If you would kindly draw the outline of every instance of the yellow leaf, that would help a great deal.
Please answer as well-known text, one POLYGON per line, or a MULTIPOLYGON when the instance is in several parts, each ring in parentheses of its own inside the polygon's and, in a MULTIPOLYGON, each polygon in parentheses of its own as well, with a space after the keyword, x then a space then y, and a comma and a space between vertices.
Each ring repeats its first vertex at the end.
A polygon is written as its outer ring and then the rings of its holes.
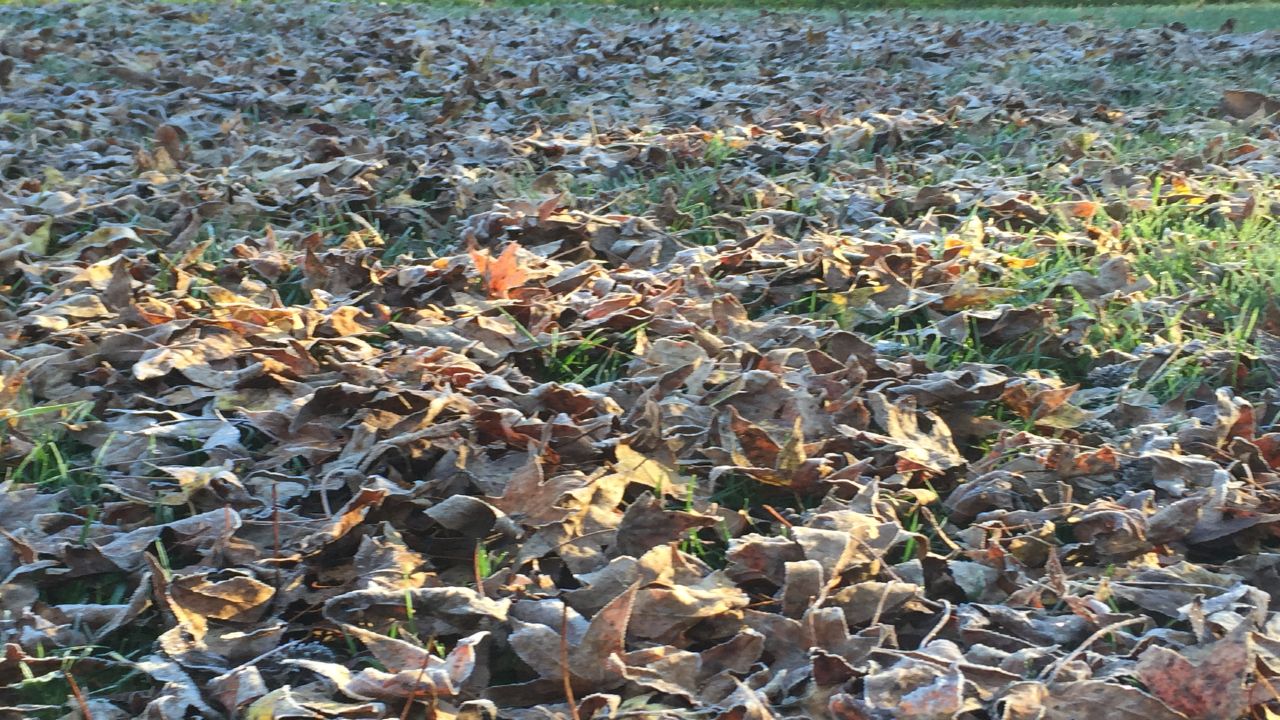
POLYGON ((1023 269, 1032 267, 1038 264, 1038 260, 1034 258, 1027 258, 1005 255, 1001 258, 1005 266, 1014 269, 1023 269))
POLYGON ((678 475, 673 469, 655 459, 645 456, 623 442, 615 448, 616 462, 614 468, 617 473, 629 476, 630 481, 652 487, 661 491, 672 493, 680 492, 683 484, 678 475))
POLYGON ((428 78, 432 76, 432 71, 430 65, 432 58, 432 54, 430 48, 424 47, 418 56, 415 66, 415 71, 424 78, 428 78))
POLYGON ((973 247, 969 242, 959 236, 953 235, 949 235, 944 238, 944 250, 950 250, 960 248, 958 255, 962 257, 967 256, 972 253, 973 247))
POLYGON ((1006 299, 1019 294, 1019 290, 1008 288, 990 287, 980 286, 966 282, 961 282, 954 285, 943 299, 943 310, 953 311, 1006 299))
POLYGON ((51 230, 53 219, 49 218, 41 227, 26 237, 26 241, 27 251, 32 254, 39 255, 43 255, 47 254, 51 238, 51 230))
POLYGON ((836 293, 830 297, 829 302, 835 310, 855 309, 866 305, 873 296, 885 290, 887 286, 881 285, 874 285, 869 287, 856 288, 843 293, 836 293))
POLYGON ((42 184, 45 189, 53 189, 66 182, 63 174, 55 168, 51 167, 45 167, 43 171, 44 178, 42 184))
POLYGON ((289 686, 277 689, 263 696, 251 704, 244 710, 243 720, 273 720, 276 716, 275 712, 278 705, 283 701, 292 700, 289 686))
POLYGON ((804 449, 804 436, 801 415, 796 415, 792 431, 778 455, 777 466, 780 475, 786 477, 796 472, 807 459, 804 449))

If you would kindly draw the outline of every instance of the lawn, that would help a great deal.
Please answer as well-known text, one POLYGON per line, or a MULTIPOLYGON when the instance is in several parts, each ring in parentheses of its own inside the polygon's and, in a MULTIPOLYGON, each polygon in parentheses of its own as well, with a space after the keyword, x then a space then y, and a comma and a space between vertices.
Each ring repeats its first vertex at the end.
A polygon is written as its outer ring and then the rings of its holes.
POLYGON ((1181 23, 1189 27, 1210 30, 1218 29, 1229 20, 1235 20, 1235 29, 1242 32, 1255 32, 1280 28, 1280 5, 1273 3, 1237 3, 1215 4, 1190 3, 1174 5, 1102 4, 1091 6, 1084 4, 1071 7, 1030 7, 1017 2, 1011 7, 990 7, 965 9, 941 7, 927 9, 927 15, 953 22, 960 21, 1034 22, 1045 21, 1053 23, 1092 22, 1120 27, 1133 27, 1181 23))
POLYGON ((1162 720, 1261 718, 1280 714, 1280 623, 1270 598, 1280 591, 1280 179, 1280 4, 766 12, 737 1, 722 8, 286 2, 3 4, 0 14, 0 718, 836 718, 840 720, 1067 720, 1091 715, 1162 720))
MULTIPOLYGON (((564 18, 585 19, 603 12, 643 12, 658 8, 677 17, 710 13, 747 17, 764 9, 774 11, 800 11, 830 18, 846 13, 859 17, 884 13, 950 22, 1045 22, 1056 23, 1085 22, 1121 27, 1136 27, 1181 23, 1191 28, 1215 30, 1231 19, 1237 32, 1255 32, 1280 28, 1280 4, 1272 2, 1250 3, 1219 3, 1187 2, 1165 4, 1097 2, 1061 3, 1027 3, 1016 0, 983 0, 979 2, 960 2, 952 0, 802 0, 784 3, 743 0, 670 0, 663 2, 648 0, 591 0, 573 3, 557 3, 546 0, 499 0, 495 2, 478 2, 474 0, 445 0, 429 4, 439 12, 465 13, 484 8, 504 7, 556 13, 564 18)), ((403 0, 416 5, 419 0, 403 0)))

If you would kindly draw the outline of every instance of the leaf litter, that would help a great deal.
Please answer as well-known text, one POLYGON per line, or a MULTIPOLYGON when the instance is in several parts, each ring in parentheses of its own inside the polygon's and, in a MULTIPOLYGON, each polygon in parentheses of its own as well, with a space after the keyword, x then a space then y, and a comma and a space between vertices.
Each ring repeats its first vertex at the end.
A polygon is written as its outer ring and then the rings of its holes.
POLYGON ((1161 720, 1275 716, 1280 665, 1280 545, 1277 245, 1275 33, 956 22, 897 16, 579 14, 516 9, 450 14, 407 5, 163 4, 4 6, 0 39, 0 402, 1 717, 592 718, 630 717, 1063 720, 1091 713, 1161 720))

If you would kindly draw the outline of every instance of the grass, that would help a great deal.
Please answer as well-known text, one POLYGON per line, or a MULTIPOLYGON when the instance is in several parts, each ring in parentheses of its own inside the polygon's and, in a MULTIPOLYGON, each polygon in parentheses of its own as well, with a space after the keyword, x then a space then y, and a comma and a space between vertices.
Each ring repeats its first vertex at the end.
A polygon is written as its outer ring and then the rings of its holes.
POLYGON ((636 338, 644 331, 643 323, 623 332, 610 332, 596 330, 580 338, 565 335, 557 330, 550 333, 546 340, 535 335, 522 323, 503 309, 501 314, 514 325, 518 333, 535 344, 535 348, 516 360, 522 369, 536 381, 566 384, 599 384, 620 378, 626 365, 637 358, 624 348, 634 346, 636 338))
MULTIPOLYGON (((646 13, 656 8, 668 13, 689 14, 712 11, 719 13, 753 13, 761 10, 817 12, 828 15, 850 12, 885 12, 947 22, 969 22, 980 21, 1034 23, 1043 21, 1053 23, 1090 22, 1123 27, 1149 26, 1181 23, 1190 28, 1212 30, 1234 18, 1236 32, 1254 32, 1280 27, 1280 2, 1219 3, 1197 0, 1151 3, 1117 3, 1110 0, 1075 0, 1069 3, 1053 4, 1040 0, 1029 4, 1020 0, 860 0, 670 0, 593 0, 565 3, 554 0, 393 0, 384 4, 429 4, 438 7, 442 14, 456 15, 482 9, 505 8, 556 9, 569 19, 591 18, 603 11, 629 10, 646 13)), ((45 4, 46 0, 0 0, 0 5, 33 6, 45 4)))
MULTIPOLYGON (((1032 23, 1043 21, 1053 23, 1089 22, 1122 27, 1155 26, 1178 22, 1195 29, 1213 30, 1234 18, 1236 32, 1254 32, 1280 27, 1280 4, 1267 2, 1249 3, 1206 3, 1201 0, 1152 3, 1117 3, 1110 0, 1079 0, 1068 3, 1054 4, 1041 0, 1031 3, 1014 0, 981 0, 974 2, 959 0, 788 0, 784 3, 777 0, 592 0, 567 4, 549 0, 429 0, 444 13, 459 14, 479 9, 510 7, 535 9, 556 8, 568 19, 590 18, 605 9, 611 12, 622 10, 648 12, 656 8, 666 13, 689 14, 713 11, 717 13, 755 13, 761 10, 815 12, 831 16, 851 12, 861 13, 884 12, 910 17, 947 22, 973 22, 978 21, 1032 23)), ((403 0, 417 4, 424 0, 403 0)))
POLYGON ((857 298, 874 300, 875 292, 815 293, 768 310, 829 320, 920 357, 933 370, 944 370, 968 363, 1004 365, 1019 373, 1036 372, 1058 375, 1065 383, 1082 383, 1098 357, 1110 351, 1145 356, 1155 352, 1167 359, 1151 374, 1141 379, 1138 386, 1163 401, 1208 386, 1227 386, 1246 394, 1261 391, 1275 382, 1258 358, 1263 354, 1254 339, 1255 333, 1280 294, 1280 224, 1270 217, 1257 217, 1235 224, 1196 197, 1164 203, 1158 177, 1152 192, 1153 208, 1128 216, 1115 243, 1129 263, 1133 280, 1151 285, 1138 295, 1086 297, 1068 282, 1085 274, 1095 277, 1100 263, 1108 259, 1061 240, 1047 247, 1042 242, 1058 220, 1031 231, 1026 245, 1005 250, 1013 256, 1037 257, 1036 264, 980 279, 984 288, 1009 291, 990 302, 987 307, 1044 305, 1054 308, 1058 320, 1010 343, 986 343, 972 324, 963 340, 951 340, 933 330, 939 315, 931 310, 890 311, 888 318, 859 313, 857 298), (1083 326, 1078 353, 1041 352, 1064 327, 1083 326))
POLYGON ((116 631, 109 645, 84 645, 59 648, 55 654, 46 654, 43 645, 37 645, 33 656, 17 662, 22 679, 4 689, 21 704, 32 706, 25 716, 37 720, 49 720, 65 716, 65 709, 76 707, 73 689, 77 689, 86 697, 101 699, 122 698, 133 693, 144 692, 154 687, 154 681, 132 664, 152 652, 158 633, 149 621, 142 619, 116 631), (57 662, 57 669, 48 670, 52 662, 57 662))
MULTIPOLYGON (((31 718, 63 717, 65 707, 74 707, 73 684, 87 696, 104 697, 117 696, 150 688, 151 682, 130 664, 150 652, 158 634, 145 616, 114 632, 109 646, 87 645, 59 648, 56 654, 46 656, 43 646, 38 646, 31 659, 17 662, 23 678, 6 689, 23 704, 48 708, 27 710, 31 718), (57 670, 48 671, 48 662, 58 660, 57 670)), ((94 451, 71 438, 67 426, 91 419, 92 403, 78 402, 10 409, 0 415, 0 442, 24 436, 32 446, 23 458, 5 463, 4 481, 40 487, 45 492, 64 491, 71 506, 85 509, 79 542, 86 542, 98 515, 98 505, 105 496, 94 451)), ((131 590, 123 572, 56 583, 39 588, 41 600, 51 605, 70 604, 120 604, 126 602, 131 590)))
POLYGON ((4 481, 38 486, 48 491, 66 490, 76 503, 93 503, 101 498, 99 479, 91 449, 71 439, 67 432, 67 425, 90 419, 92 403, 78 402, 32 407, 0 414, 0 445, 7 443, 11 435, 25 438, 30 445, 29 451, 14 464, 6 465, 3 476, 4 481))
MULTIPOLYGON (((944 0, 908 0, 912 10, 928 8, 928 17, 947 21, 1038 22, 1064 23, 1086 21, 1115 26, 1128 27, 1168 24, 1178 22, 1192 28, 1212 30, 1218 28, 1229 19, 1235 19, 1237 32, 1255 32, 1280 26, 1280 3, 1233 3, 1211 4, 1195 1, 1182 3, 1132 4, 1101 1, 1081 2, 1052 6, 1037 3, 1033 6, 1013 0, 998 0, 964 5, 944 0), (972 5, 987 6, 977 8, 972 5)), ((896 3, 884 3, 893 7, 903 7, 896 3)))

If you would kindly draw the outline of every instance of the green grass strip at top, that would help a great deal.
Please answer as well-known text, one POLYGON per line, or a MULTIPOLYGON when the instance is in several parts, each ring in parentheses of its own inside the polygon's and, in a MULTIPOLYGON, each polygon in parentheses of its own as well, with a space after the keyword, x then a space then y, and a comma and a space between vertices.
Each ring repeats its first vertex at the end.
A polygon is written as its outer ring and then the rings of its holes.
POLYGON ((555 0, 407 0, 411 3, 455 10, 471 10, 513 8, 536 8, 560 12, 571 18, 593 15, 603 10, 686 12, 753 12, 764 11, 836 14, 846 12, 900 12, 920 15, 921 19, 954 22, 982 21, 1059 23, 1085 21, 1114 26, 1162 25, 1177 22, 1192 28, 1214 30, 1230 19, 1235 20, 1235 32, 1253 32, 1280 27, 1280 3, 1204 2, 1200 0, 1162 0, 1158 3, 1136 1, 1118 3, 1107 0, 1082 0, 1066 3, 1038 0, 1028 3, 1017 0, 580 0, 566 4, 555 0))
POLYGON ((457 4, 492 5, 534 5, 538 4, 630 7, 643 9, 662 8, 704 9, 722 7, 767 9, 783 11, 790 9, 872 9, 883 10, 938 9, 971 10, 993 7, 1010 8, 1049 8, 1068 11, 1083 8, 1123 9, 1133 7, 1161 8, 1172 7, 1214 8, 1221 7, 1244 7, 1272 4, 1267 3, 1207 2, 1203 0, 1162 0, 1158 2, 1099 0, 1074 0, 1070 2, 1053 2, 1049 0, 1034 0, 1028 3, 1017 0, 577 0, 571 3, 560 3, 553 0, 499 0, 495 2, 456 0, 457 4))

